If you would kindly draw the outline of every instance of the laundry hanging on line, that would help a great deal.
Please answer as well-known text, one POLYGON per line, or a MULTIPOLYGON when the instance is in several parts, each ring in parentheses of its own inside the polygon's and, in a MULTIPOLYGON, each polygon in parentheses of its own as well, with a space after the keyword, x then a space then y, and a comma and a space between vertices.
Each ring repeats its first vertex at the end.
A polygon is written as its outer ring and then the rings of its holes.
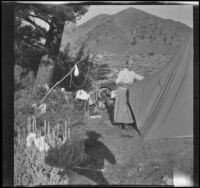
POLYGON ((86 91, 82 90, 78 90, 76 95, 76 99, 87 100, 88 100, 90 96, 86 91))
POLYGON ((35 133, 31 133, 27 136, 26 140, 26 144, 29 148, 32 144, 33 143, 34 143, 36 147, 37 147, 40 152, 44 151, 48 151, 50 147, 45 141, 45 137, 43 136, 42 136, 38 138, 37 138, 35 133))

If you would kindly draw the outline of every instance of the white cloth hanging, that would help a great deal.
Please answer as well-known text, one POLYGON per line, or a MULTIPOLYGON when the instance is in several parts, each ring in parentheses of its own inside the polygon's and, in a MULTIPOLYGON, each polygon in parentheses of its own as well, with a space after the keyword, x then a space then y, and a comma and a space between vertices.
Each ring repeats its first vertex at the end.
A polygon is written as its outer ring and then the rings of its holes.
POLYGON ((39 150, 40 152, 44 151, 48 151, 48 150, 50 147, 49 146, 45 141, 45 137, 43 136, 40 137, 35 139, 35 142, 34 142, 36 146, 39 150))
POLYGON ((35 133, 31 133, 27 136, 26 140, 26 144, 29 148, 31 146, 32 142, 34 142, 36 138, 36 134, 35 133))
POLYGON ((90 96, 86 91, 82 90, 78 90, 77 94, 76 95, 76 99, 88 100, 90 96))
POLYGON ((77 65, 75 65, 75 68, 74 75, 77 76, 79 75, 79 71, 77 65))
POLYGON ((26 140, 26 144, 29 148, 33 142, 34 143, 36 147, 37 147, 40 152, 44 151, 48 151, 50 147, 45 141, 45 137, 43 136, 42 136, 38 138, 36 138, 36 134, 35 133, 31 133, 27 136, 26 140))

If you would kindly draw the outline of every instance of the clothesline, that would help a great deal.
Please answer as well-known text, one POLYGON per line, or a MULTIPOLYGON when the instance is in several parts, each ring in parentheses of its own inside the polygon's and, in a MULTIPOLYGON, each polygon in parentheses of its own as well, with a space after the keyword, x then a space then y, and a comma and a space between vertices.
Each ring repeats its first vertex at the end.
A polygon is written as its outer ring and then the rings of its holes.
POLYGON ((76 85, 73 80, 72 77, 71 75, 71 81, 74 86, 78 88, 80 88, 84 86, 88 78, 90 65, 90 60, 89 63, 87 72, 86 77, 84 81, 81 85, 76 85))
POLYGON ((54 88, 59 84, 68 76, 69 76, 77 64, 84 60, 87 56, 84 57, 76 63, 75 64, 72 68, 68 73, 68 75, 67 73, 64 77, 51 87, 47 93, 40 102, 39 104, 41 104, 46 98, 53 89, 54 88))

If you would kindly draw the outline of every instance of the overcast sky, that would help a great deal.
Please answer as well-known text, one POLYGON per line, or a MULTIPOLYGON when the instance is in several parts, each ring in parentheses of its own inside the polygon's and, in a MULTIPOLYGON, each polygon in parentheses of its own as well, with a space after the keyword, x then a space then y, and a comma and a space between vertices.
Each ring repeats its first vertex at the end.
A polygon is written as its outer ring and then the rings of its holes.
MULTIPOLYGON (((77 20, 77 25, 79 25, 100 14, 106 14, 111 15, 121 11, 130 7, 140 9, 146 12, 157 16, 166 19, 171 19, 175 21, 179 21, 187 25, 192 28, 193 28, 193 6, 191 5, 90 5, 89 8, 88 12, 78 21, 77 20)), ((49 25, 43 21, 39 19, 35 19, 36 22, 47 29, 48 30, 49 29, 49 25)))
POLYGON ((167 19, 171 19, 175 21, 179 21, 193 28, 193 9, 192 5, 94 5, 96 6, 92 5, 89 7, 89 11, 82 17, 80 21, 77 22, 78 26, 79 25, 96 16, 100 14, 110 14, 108 15, 114 14, 130 7, 140 9, 149 13, 157 16, 163 18, 167 19))

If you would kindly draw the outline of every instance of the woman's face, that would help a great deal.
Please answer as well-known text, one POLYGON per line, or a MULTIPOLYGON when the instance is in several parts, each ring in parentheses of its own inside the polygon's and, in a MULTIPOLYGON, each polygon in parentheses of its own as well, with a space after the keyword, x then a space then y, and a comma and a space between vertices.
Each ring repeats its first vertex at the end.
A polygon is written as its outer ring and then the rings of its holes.
POLYGON ((128 61, 127 67, 126 65, 127 69, 131 70, 132 69, 133 61, 134 60, 130 59, 128 61))
POLYGON ((130 63, 128 63, 127 67, 130 71, 132 68, 132 64, 130 63))

